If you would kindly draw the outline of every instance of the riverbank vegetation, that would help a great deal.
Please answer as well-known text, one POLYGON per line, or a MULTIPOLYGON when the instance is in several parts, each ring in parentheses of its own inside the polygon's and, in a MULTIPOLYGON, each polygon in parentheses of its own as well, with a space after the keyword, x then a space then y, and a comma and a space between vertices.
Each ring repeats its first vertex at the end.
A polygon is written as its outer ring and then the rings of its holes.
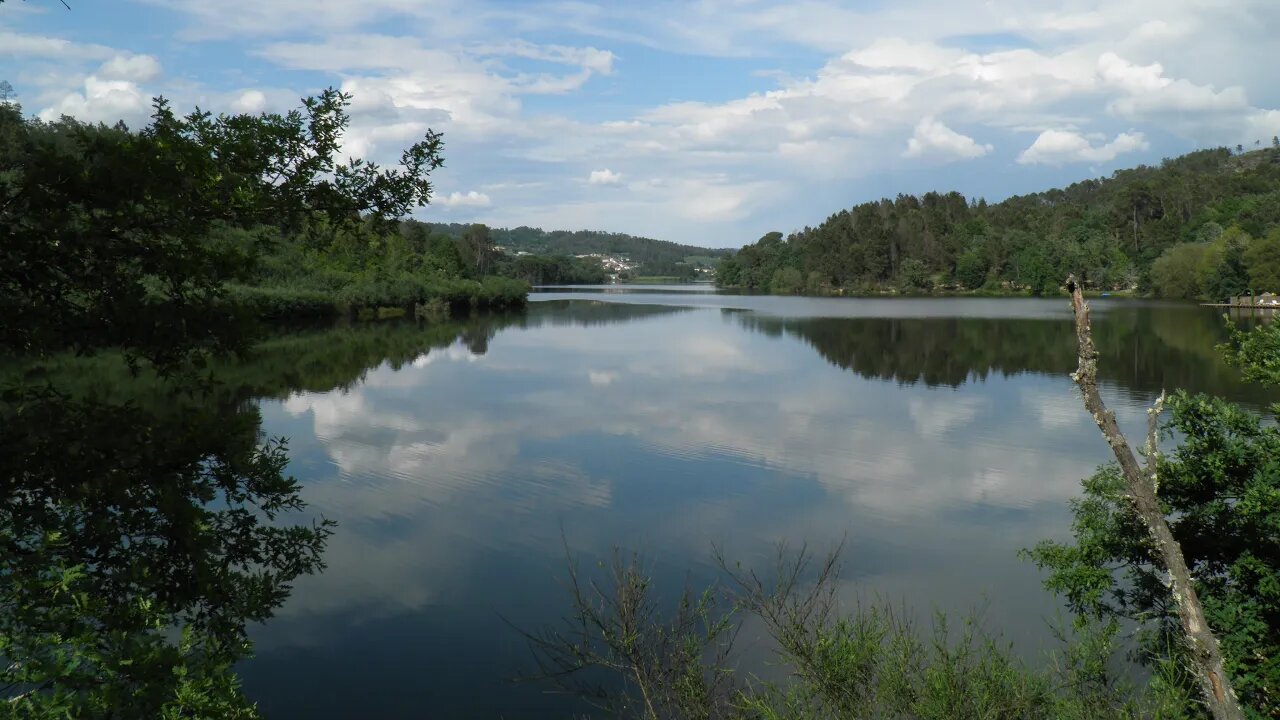
POLYGON ((1112 176, 992 203, 952 193, 929 193, 860 204, 792 234, 769 233, 719 263, 717 284, 780 294, 932 293, 1059 294, 1063 278, 1074 273, 1088 291, 1132 291, 1160 296, 1218 301, 1247 292, 1280 292, 1280 153, 1279 145, 1243 153, 1222 149, 1198 151, 1151 166, 1118 171, 1112 176))
POLYGON ((288 599, 294 580, 322 569, 330 522, 306 519, 298 481, 287 473, 286 442, 262 436, 257 410, 216 375, 220 359, 253 351, 262 319, 390 303, 452 303, 523 302, 523 284, 482 278, 424 271, 426 255, 396 256, 395 220, 431 199, 430 172, 441 165, 442 138, 433 131, 405 150, 396 169, 337 159, 350 97, 329 89, 288 114, 216 115, 198 110, 181 117, 158 98, 149 124, 141 129, 25 118, 14 103, 0 102, 0 347, 9 364, 0 380, 0 712, 5 718, 118 717, 252 718, 257 710, 241 692, 233 668, 252 652, 247 627, 269 618, 288 599), (94 354, 114 370, 114 377, 40 372, 68 356, 94 354))
POLYGON ((144 342, 148 349, 202 345, 215 350, 252 320, 331 318, 385 305, 407 309, 435 300, 456 307, 509 307, 523 304, 525 287, 517 281, 490 278, 484 249, 429 242, 402 231, 395 220, 430 200, 429 173, 442 164, 442 137, 433 132, 404 152, 396 169, 386 169, 356 159, 343 165, 337 159, 350 97, 330 89, 289 114, 216 115, 200 110, 179 117, 159 98, 150 123, 141 129, 88 124, 66 117, 51 123, 28 117, 12 102, 0 103, 0 215, 7 237, 0 249, 0 340, 28 351, 45 347, 144 342))

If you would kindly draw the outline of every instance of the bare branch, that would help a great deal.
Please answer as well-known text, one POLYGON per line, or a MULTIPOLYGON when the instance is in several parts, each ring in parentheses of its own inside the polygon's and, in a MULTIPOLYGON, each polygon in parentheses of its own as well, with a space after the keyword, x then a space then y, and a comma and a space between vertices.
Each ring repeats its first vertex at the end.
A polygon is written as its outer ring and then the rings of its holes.
POLYGON ((1074 275, 1067 278, 1067 288, 1070 293, 1078 343, 1078 370, 1071 376, 1081 390, 1085 407, 1091 414, 1118 461, 1137 513, 1150 532, 1159 561, 1169 573, 1171 595, 1190 650, 1189 654, 1207 706, 1216 720, 1242 720, 1244 716, 1224 667, 1218 641, 1207 623, 1180 545, 1173 536, 1157 499, 1155 487, 1156 429, 1159 411, 1163 403, 1163 393, 1149 413, 1148 436, 1148 470, 1144 472, 1116 421, 1114 413, 1106 408, 1097 386, 1097 352, 1093 344, 1088 306, 1074 275))
POLYGON ((1158 458, 1158 439, 1159 418, 1163 410, 1166 395, 1163 389, 1160 395, 1148 410, 1148 426, 1147 443, 1145 449, 1148 476, 1151 480, 1153 493, 1158 494, 1157 462, 1158 458))

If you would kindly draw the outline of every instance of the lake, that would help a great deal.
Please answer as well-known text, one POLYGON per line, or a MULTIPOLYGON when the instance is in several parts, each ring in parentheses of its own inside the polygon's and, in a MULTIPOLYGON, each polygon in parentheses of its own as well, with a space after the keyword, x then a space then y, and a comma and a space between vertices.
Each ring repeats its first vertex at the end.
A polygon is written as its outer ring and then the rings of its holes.
MULTIPOLYGON (((257 657, 242 668, 246 689, 269 717, 566 717, 581 705, 540 685, 509 681, 532 668, 520 628, 534 630, 554 622, 566 612, 566 547, 587 568, 618 547, 642 552, 659 588, 669 594, 716 579, 713 546, 747 565, 767 566, 779 541, 825 551, 844 540, 842 590, 848 598, 884 599, 922 613, 978 611, 1030 657, 1049 646, 1048 624, 1059 604, 1041 589, 1039 572, 1015 553, 1043 538, 1066 538, 1079 481, 1111 457, 1068 377, 1076 362, 1068 299, 854 299, 721 295, 704 286, 619 287, 537 291, 522 315, 480 318, 449 331, 426 352, 383 363, 375 346, 354 359, 358 372, 339 381, 300 367, 288 391, 260 401, 265 434, 290 438, 291 471, 302 480, 310 509, 340 523, 327 551, 327 572, 301 580, 281 613, 254 632, 257 657)), ((1190 304, 1098 299, 1092 303, 1104 396, 1128 432, 1143 432, 1146 408, 1162 388, 1213 392, 1257 407, 1274 398, 1238 381, 1212 349, 1224 336, 1219 312, 1190 304)), ((764 645, 748 632, 740 642, 748 654, 764 645)), ((387 326, 382 341, 394 345, 395 326, 387 326)))

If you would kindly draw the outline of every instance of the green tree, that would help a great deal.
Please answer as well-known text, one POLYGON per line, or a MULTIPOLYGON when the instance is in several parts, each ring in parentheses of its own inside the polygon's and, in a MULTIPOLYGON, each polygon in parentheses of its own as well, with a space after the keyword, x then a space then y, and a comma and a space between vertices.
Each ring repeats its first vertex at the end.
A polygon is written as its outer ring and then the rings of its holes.
POLYGON ((1194 298, 1199 296, 1202 290, 1200 285, 1199 272, 1207 246, 1199 243, 1183 243, 1169 248, 1162 253, 1151 266, 1151 279, 1153 288, 1159 296, 1171 298, 1194 298))
POLYGON ((218 395, 219 379, 202 370, 218 350, 248 351, 252 334, 229 283, 252 278, 263 270, 256 260, 281 233, 370 244, 380 238, 368 231, 430 199, 428 173, 440 165, 441 137, 432 132, 401 155, 402 169, 384 171, 363 161, 336 162, 350 97, 330 89, 287 115, 214 115, 198 110, 180 118, 159 98, 151 122, 139 132, 63 119, 51 124, 24 118, 14 104, 0 104, 0 349, 24 366, 0 378, 0 703, 9 717, 253 717, 256 711, 240 693, 232 668, 249 654, 246 626, 267 619, 285 601, 296 578, 319 570, 328 524, 290 524, 285 518, 303 508, 297 481, 287 475, 284 442, 261 439, 259 417, 242 399, 218 395), (106 344, 128 352, 130 374, 77 392, 52 381, 46 371, 61 349, 88 351, 106 344), (113 394, 147 386, 161 399, 148 406, 113 394))
POLYGON ((487 274, 496 258, 497 253, 488 226, 481 224, 472 224, 463 232, 457 244, 460 256, 465 266, 473 275, 478 277, 487 274))
POLYGON ((903 288, 909 290, 923 290, 929 288, 931 284, 927 269, 922 261, 914 258, 908 258, 901 264, 900 281, 903 288))
POLYGON ((804 277, 798 269, 792 267, 780 268, 775 272, 770 283, 770 291, 775 294, 795 294, 801 291, 804 287, 804 277))
POLYGON ((353 226, 365 218, 395 218, 430 200, 429 172, 440 166, 441 137, 432 132, 401 154, 402 169, 384 170, 364 161, 336 162, 351 96, 329 89, 286 115, 213 115, 201 109, 179 118, 162 98, 156 100, 151 123, 140 131, 84 124, 68 118, 49 124, 23 118, 15 105, 0 105, 0 136, 8 139, 0 149, 0 224, 7 238, 0 248, 0 346, 19 352, 37 352, 69 346, 124 345, 163 362, 196 349, 232 349, 244 346, 244 319, 228 311, 226 283, 248 279, 261 249, 211 241, 218 227, 272 225, 286 230, 353 226))
POLYGON ((1244 263, 1247 269, 1250 287, 1256 293, 1271 292, 1280 294, 1280 229, 1276 229, 1264 237, 1255 239, 1244 251, 1244 263))
POLYGON ((1020 283, 1030 289, 1033 294, 1040 295, 1047 286, 1055 286, 1061 276, 1056 270, 1046 255, 1044 248, 1038 245, 1026 247, 1019 255, 1016 261, 1018 269, 1017 278, 1020 283))
POLYGON ((976 289, 985 285, 988 269, 985 253, 975 246, 964 252, 957 261, 956 274, 958 281, 965 287, 969 289, 976 289))
POLYGON ((741 284, 741 268, 736 256, 731 255, 721 259, 717 265, 716 270, 716 284, 721 287, 735 287, 741 284))
MULTIPOLYGON (((1174 451, 1157 459, 1158 495, 1190 570, 1207 619, 1221 643, 1225 666, 1243 703, 1259 718, 1280 715, 1280 502, 1280 430, 1259 416, 1218 398, 1179 392, 1170 397, 1164 435, 1181 439, 1174 451)), ((1139 624, 1143 656, 1148 663, 1177 662, 1187 649, 1163 576, 1158 572, 1158 554, 1126 493, 1125 483, 1115 465, 1107 465, 1084 483, 1085 497, 1073 503, 1073 543, 1044 542, 1030 553, 1037 564, 1049 571, 1046 587, 1065 596, 1074 611, 1092 617, 1127 619, 1139 624)), ((1229 360, 1242 367, 1249 379, 1274 384, 1280 380, 1280 328, 1265 325, 1249 333, 1234 331, 1226 352, 1229 360)))

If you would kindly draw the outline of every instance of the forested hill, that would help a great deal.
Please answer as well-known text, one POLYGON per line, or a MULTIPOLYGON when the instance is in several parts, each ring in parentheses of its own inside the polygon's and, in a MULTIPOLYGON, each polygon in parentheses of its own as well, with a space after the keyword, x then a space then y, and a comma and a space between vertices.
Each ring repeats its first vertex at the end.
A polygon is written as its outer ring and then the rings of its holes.
POLYGON ((1197 151, 1159 164, 1118 171, 1111 176, 990 204, 954 193, 929 193, 864 203, 834 214, 820 224, 791 234, 771 233, 721 262, 717 279, 720 284, 787 293, 871 292, 893 288, 926 292, 937 289, 1054 292, 1068 273, 1076 273, 1090 289, 1134 290, 1172 297, 1221 299, 1250 290, 1280 292, 1280 140, 1254 151, 1219 149, 1197 151))
MULTIPOLYGON (((711 249, 619 233, 581 230, 577 231, 554 230, 550 231, 524 226, 513 228, 490 228, 493 243, 512 252, 524 251, 538 255, 579 255, 597 253, 626 257, 646 268, 656 269, 662 266, 684 263, 687 258, 719 258, 732 251, 728 249, 711 249)), ((452 223, 448 224, 432 224, 432 230, 459 238, 470 225, 452 223)))

